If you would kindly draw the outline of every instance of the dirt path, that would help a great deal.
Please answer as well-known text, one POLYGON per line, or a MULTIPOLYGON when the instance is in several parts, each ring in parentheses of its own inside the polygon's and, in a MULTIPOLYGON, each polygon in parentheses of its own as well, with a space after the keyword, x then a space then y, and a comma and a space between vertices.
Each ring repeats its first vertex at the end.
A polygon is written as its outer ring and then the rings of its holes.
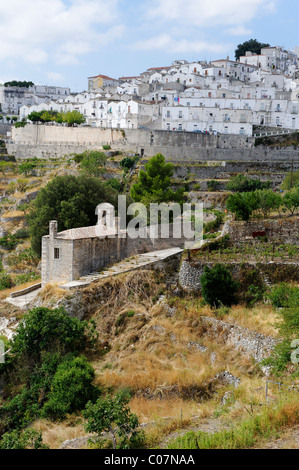
MULTIPOLYGON (((254 449, 299 449, 299 425, 285 432, 278 438, 274 438, 266 441, 266 440, 255 446, 254 449)), ((176 431, 169 435, 159 444, 159 448, 163 449, 167 448, 168 444, 173 440, 177 438, 182 436, 188 432, 193 431, 197 432, 200 431, 212 434, 227 428, 223 423, 219 422, 219 419, 207 419, 189 428, 181 430, 176 431)))
POLYGON ((275 439, 271 439, 270 441, 266 441, 259 445, 254 448, 259 449, 299 449, 299 425, 282 434, 279 438, 275 439))
POLYGON ((174 432, 170 434, 159 444, 159 448, 163 449, 168 447, 166 446, 173 440, 184 435, 185 434, 192 431, 197 432, 201 431, 206 433, 213 434, 227 427, 217 419, 210 418, 201 421, 186 429, 179 430, 174 432))

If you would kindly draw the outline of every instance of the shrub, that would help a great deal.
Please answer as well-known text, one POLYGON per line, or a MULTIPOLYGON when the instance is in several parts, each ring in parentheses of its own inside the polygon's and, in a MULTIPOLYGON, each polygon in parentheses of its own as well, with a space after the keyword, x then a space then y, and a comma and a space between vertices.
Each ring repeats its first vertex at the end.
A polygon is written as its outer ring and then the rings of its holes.
POLYGON ((96 177, 100 176, 103 172, 103 168, 106 164, 107 159, 106 155, 102 152, 94 150, 92 151, 85 151, 83 154, 83 158, 80 163, 80 167, 83 173, 89 176, 93 176, 96 177))
POLYGON ((109 145, 104 145, 102 146, 104 151, 105 149, 106 151, 111 149, 111 146, 109 145))
POLYGON ((35 273, 24 273, 16 276, 14 281, 15 283, 15 285, 19 285, 36 280, 39 278, 39 275, 35 273))
POLYGON ((0 274, 0 290, 4 290, 13 287, 13 282, 9 274, 6 273, 2 271, 0 274))
POLYGON ((290 308, 295 307, 299 305, 299 288, 291 286, 286 283, 280 283, 272 288, 271 292, 269 293, 269 297, 271 301, 273 306, 277 308, 290 308))
POLYGON ((289 190, 293 188, 294 187, 299 185, 299 170, 297 170, 293 172, 289 172, 286 176, 282 184, 281 185, 281 189, 285 190, 289 190))
POLYGON ((27 186, 27 181, 23 179, 18 179, 17 182, 17 188, 20 192, 24 192, 26 190, 27 186))
POLYGON ((19 172, 25 175, 32 173, 32 170, 36 168, 36 164, 31 162, 24 162, 19 165, 19 172))
POLYGON ((30 311, 23 317, 24 321, 19 324, 12 347, 13 353, 19 356, 24 354, 35 358, 36 361, 40 359, 43 351, 49 352, 58 350, 62 353, 72 352, 81 350, 86 344, 87 339, 85 336, 85 331, 87 327, 87 323, 81 321, 76 318, 71 318, 63 308, 52 309, 42 308, 35 308, 30 311))
POLYGON ((120 166, 124 169, 128 169, 127 170, 131 169, 138 160, 139 158, 140 157, 136 156, 132 158, 128 157, 126 157, 120 162, 120 166))
POLYGON ((79 357, 69 356, 64 359, 58 366, 51 384, 51 390, 48 396, 48 400, 41 411, 41 416, 53 419, 63 419, 67 413, 71 413, 84 408, 88 400, 93 400, 98 397, 99 392, 92 384, 94 377, 94 369, 83 356, 79 357))
POLYGON ((16 239, 25 239, 30 237, 28 229, 24 228, 21 228, 16 231, 14 235, 16 239))
POLYGON ((216 191, 216 190, 218 186, 218 182, 215 180, 211 180, 207 182, 207 186, 208 190, 212 192, 212 191, 216 191))
POLYGON ((144 439, 144 435, 142 431, 137 431, 139 424, 138 417, 130 411, 128 405, 130 398, 128 394, 120 393, 113 397, 109 396, 103 399, 99 398, 95 404, 91 402, 88 403, 84 412, 83 413, 84 417, 87 421, 85 428, 87 432, 97 433, 99 440, 103 431, 110 432, 113 438, 113 449, 131 449, 140 446, 144 439))
POLYGON ((0 449, 48 449, 48 446, 42 442, 42 434, 34 429, 26 429, 28 430, 22 431, 15 430, 11 432, 7 433, 3 435, 0 441, 0 449))
POLYGON ((231 306, 235 299, 235 294, 237 290, 237 283, 233 280, 231 275, 228 269, 224 266, 220 264, 216 264, 213 268, 209 268, 205 266, 203 274, 200 279, 201 280, 202 292, 204 299, 208 304, 217 308, 222 304, 226 306, 231 306))
POLYGON ((250 179, 243 175, 242 173, 231 178, 226 187, 227 190, 235 192, 251 192, 260 189, 269 189, 271 185, 270 181, 265 182, 261 182, 258 178, 257 180, 250 179))
POLYGON ((274 306, 280 309, 280 313, 282 321, 278 323, 278 327, 282 340, 274 349, 271 357, 265 360, 263 364, 272 366, 272 371, 278 375, 285 371, 288 368, 292 361, 292 352, 293 354, 292 344, 293 340, 297 340, 299 336, 299 288, 295 286, 290 286, 284 283, 281 283, 273 288, 269 296, 274 306))
POLYGON ((224 218, 224 214, 220 212, 219 211, 216 215, 216 219, 213 221, 204 224, 204 233, 212 232, 216 232, 219 228, 220 226, 223 222, 224 218))
POLYGON ((12 250, 17 246, 18 242, 18 241, 14 235, 8 234, 10 235, 5 235, 5 236, 0 238, 0 246, 6 249, 11 250, 12 250))
POLYGON ((17 122, 14 124, 15 128, 22 128, 26 126, 28 124, 25 122, 20 121, 22 122, 17 122))

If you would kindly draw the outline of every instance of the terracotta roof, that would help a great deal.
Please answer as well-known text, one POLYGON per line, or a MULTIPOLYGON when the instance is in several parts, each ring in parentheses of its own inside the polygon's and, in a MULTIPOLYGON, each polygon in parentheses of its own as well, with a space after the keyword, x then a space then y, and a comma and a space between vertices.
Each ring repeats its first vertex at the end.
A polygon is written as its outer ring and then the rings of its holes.
POLYGON ((109 80, 117 81, 117 80, 112 78, 105 75, 98 75, 96 76, 88 77, 88 79, 95 78, 101 78, 109 80))

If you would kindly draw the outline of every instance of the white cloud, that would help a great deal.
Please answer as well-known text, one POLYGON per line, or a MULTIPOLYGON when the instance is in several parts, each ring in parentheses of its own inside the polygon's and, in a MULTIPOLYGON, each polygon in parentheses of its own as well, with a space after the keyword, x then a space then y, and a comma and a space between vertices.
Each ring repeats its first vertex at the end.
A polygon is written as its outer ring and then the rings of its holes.
POLYGON ((236 36, 248 36, 253 33, 253 31, 244 27, 245 26, 238 26, 230 28, 226 31, 231 35, 236 36))
POLYGON ((182 24, 186 24, 190 26, 200 26, 207 27, 221 25, 242 25, 247 23, 259 14, 266 10, 268 13, 275 8, 276 0, 207 0, 149 0, 147 8, 147 16, 158 21, 176 21, 182 24))
POLYGON ((64 77, 61 73, 55 72, 49 72, 46 74, 48 78, 51 83, 59 83, 63 82, 64 78, 64 77))
POLYGON ((160 34, 160 35, 147 39, 136 42, 133 46, 134 49, 139 50, 166 50, 172 53, 216 53, 220 54, 225 52, 231 45, 221 43, 216 43, 205 41, 194 41, 186 39, 176 39, 167 34, 160 34))
POLYGON ((147 26, 147 32, 150 24, 152 31, 150 37, 142 37, 131 46, 137 50, 159 50, 174 53, 201 53, 206 55, 210 53, 219 55, 226 52, 235 46, 227 43, 227 36, 248 36, 254 32, 247 25, 258 16, 273 13, 277 0, 147 0, 144 17, 144 22, 147 26), (225 33, 225 40, 213 39, 219 37, 219 30, 225 33))
POLYGON ((9 59, 17 61, 22 60, 26 63, 39 64, 45 63, 50 57, 59 57, 59 54, 64 53, 70 62, 76 62, 79 56, 88 52, 98 45, 98 37, 96 29, 100 27, 103 34, 117 19, 119 0, 68 0, 25 0, 12 0, 8 2, 0 1, 0 36, 1 40, 0 61, 9 59))

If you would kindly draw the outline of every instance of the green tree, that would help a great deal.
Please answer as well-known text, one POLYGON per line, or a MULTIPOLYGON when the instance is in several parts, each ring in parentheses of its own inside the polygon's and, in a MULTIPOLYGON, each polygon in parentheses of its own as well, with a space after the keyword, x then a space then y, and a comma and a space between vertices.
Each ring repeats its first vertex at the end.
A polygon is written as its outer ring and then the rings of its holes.
POLYGON ((56 113, 55 113, 47 111, 44 111, 41 115, 40 117, 42 122, 51 122, 56 120, 57 111, 56 113))
POLYGON ((105 154, 102 152, 94 150, 90 151, 85 151, 83 154, 83 159, 81 160, 80 167, 83 173, 89 176, 99 177, 104 171, 103 167, 106 165, 107 158, 105 154))
POLYGON ((34 168, 36 168, 36 164, 34 163, 28 162, 24 162, 19 165, 19 172, 27 176, 27 175, 31 173, 34 168))
POLYGON ((34 86, 34 83, 31 81, 22 81, 12 80, 14 81, 9 81, 4 83, 4 86, 7 87, 23 87, 28 88, 34 86))
POLYGON ((51 389, 46 402, 41 412, 42 417, 49 417, 52 419, 62 419, 68 413, 83 409, 88 401, 96 399, 99 394, 99 390, 92 383, 95 375, 93 367, 88 363, 86 358, 82 356, 80 357, 68 356, 59 364, 51 383, 51 389))
POLYGON ((262 212, 265 218, 268 215, 271 210, 274 210, 279 208, 282 203, 282 199, 280 195, 280 194, 273 192, 275 191, 264 189, 266 190, 258 190, 254 193, 256 196, 258 200, 258 207, 262 212))
POLYGON ((148 161, 145 165, 145 170, 140 170, 137 183, 133 184, 130 194, 133 200, 137 202, 147 203, 152 202, 158 203, 165 202, 182 202, 184 189, 182 188, 176 191, 171 190, 171 178, 173 174, 173 164, 165 162, 165 157, 161 154, 157 154, 148 161))
POLYGON ((246 51, 251 51, 251 52, 259 55, 261 53, 261 49, 270 46, 269 44, 263 43, 260 42, 255 39, 250 39, 241 44, 238 45, 236 50, 235 51, 235 57, 237 61, 240 57, 245 55, 246 51))
POLYGON ((283 196, 282 201, 283 205, 290 211, 293 216, 299 206, 299 186, 298 186, 287 193, 283 196))
POLYGON ((243 174, 239 174, 231 178, 226 187, 227 191, 238 192, 251 192, 260 189, 267 189, 271 186, 271 182, 267 181, 268 182, 262 182, 258 179, 256 180, 250 179, 243 175, 243 174))
POLYGON ((35 252, 40 256, 41 248, 41 237, 48 234, 49 228, 49 220, 58 220, 58 230, 61 231, 72 228, 95 225, 97 221, 95 209, 99 203, 108 202, 116 206, 116 193, 112 188, 96 178, 88 177, 84 175, 77 177, 70 175, 56 177, 43 188, 39 192, 34 204, 33 208, 27 217, 28 221, 32 247, 35 252))
POLYGON ((220 264, 216 264, 214 267, 210 268, 205 266, 203 275, 201 277, 202 294, 205 300, 208 304, 217 308, 222 304, 226 306, 231 306, 235 299, 235 294, 236 294, 238 285, 232 278, 230 271, 224 266, 220 264))
POLYGON ((249 220, 250 216, 251 216, 252 212, 258 208, 258 202, 257 198, 254 193, 250 192, 250 193, 244 192, 246 193, 241 193, 237 192, 239 193, 231 194, 228 198, 226 204, 227 209, 235 214, 237 218, 245 221, 249 220))
POLYGON ((113 445, 113 449, 127 449, 134 448, 139 442, 139 446, 143 438, 143 433, 137 430, 139 424, 138 417, 130 411, 128 404, 130 400, 130 396, 118 393, 115 397, 108 396, 107 398, 99 398, 96 403, 89 402, 87 405, 83 415, 87 421, 85 428, 87 432, 97 433, 99 440, 103 431, 112 433, 113 445))
POLYGON ((41 116, 42 116, 43 111, 39 112, 33 111, 35 112, 30 113, 27 117, 27 119, 31 121, 32 122, 42 122, 41 116))
POLYGON ((65 113, 61 113, 62 117, 62 121, 66 123, 70 126, 72 126, 75 124, 81 124, 85 122, 85 119, 83 115, 79 112, 75 110, 71 111, 69 111, 65 113))
POLYGON ((23 321, 18 325, 12 346, 11 356, 21 357, 26 356, 31 358, 35 363, 40 362, 43 352, 54 352, 58 351, 62 354, 82 350, 87 340, 85 334, 87 327, 87 323, 75 318, 70 317, 63 308, 53 309, 41 308, 35 308, 30 311, 23 317, 23 321))

